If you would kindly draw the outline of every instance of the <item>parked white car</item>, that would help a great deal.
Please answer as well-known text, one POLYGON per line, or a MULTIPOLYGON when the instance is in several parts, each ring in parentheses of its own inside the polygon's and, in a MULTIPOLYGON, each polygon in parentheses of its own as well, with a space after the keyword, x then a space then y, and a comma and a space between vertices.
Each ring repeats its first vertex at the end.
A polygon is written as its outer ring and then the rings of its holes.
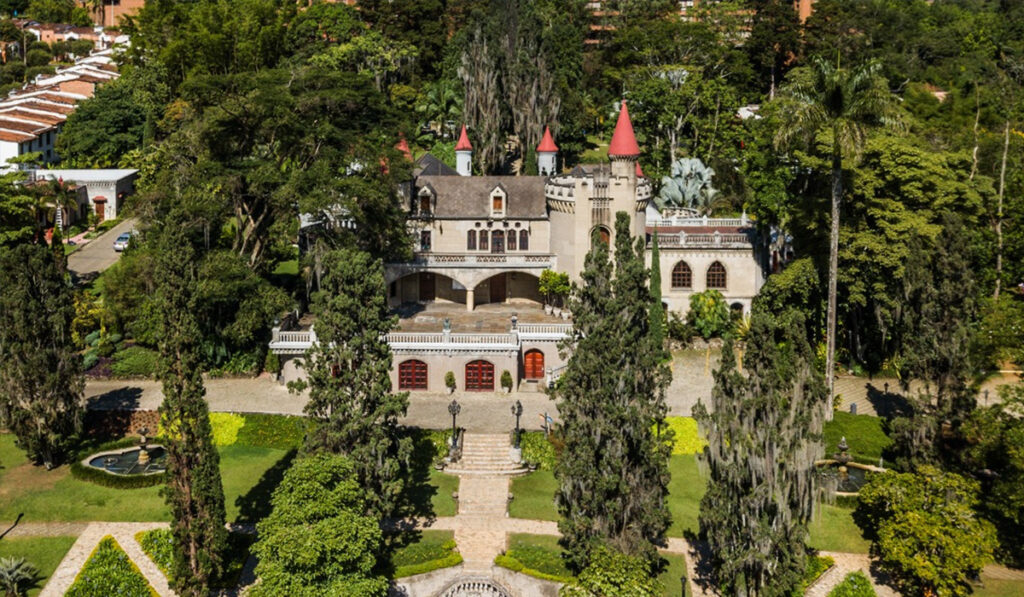
POLYGON ((133 235, 129 232, 125 232, 118 236, 114 242, 113 247, 115 251, 120 252, 124 251, 128 246, 133 235))

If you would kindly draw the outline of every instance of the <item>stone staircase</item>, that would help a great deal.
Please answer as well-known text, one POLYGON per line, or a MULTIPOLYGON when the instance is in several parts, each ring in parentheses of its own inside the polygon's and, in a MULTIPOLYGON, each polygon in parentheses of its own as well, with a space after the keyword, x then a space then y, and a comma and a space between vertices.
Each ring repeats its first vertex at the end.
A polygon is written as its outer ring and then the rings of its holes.
POLYGON ((510 455, 510 437, 506 434, 482 434, 464 433, 462 437, 461 457, 459 461, 451 464, 444 471, 448 473, 463 476, 513 476, 527 473, 528 469, 520 463, 513 462, 510 455))

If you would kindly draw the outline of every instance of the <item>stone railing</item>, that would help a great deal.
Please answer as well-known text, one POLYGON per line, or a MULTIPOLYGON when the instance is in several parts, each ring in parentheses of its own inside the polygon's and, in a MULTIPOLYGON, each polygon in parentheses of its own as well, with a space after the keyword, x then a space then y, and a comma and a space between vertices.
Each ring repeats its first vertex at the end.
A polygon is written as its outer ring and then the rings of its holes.
MULTIPOLYGON (((392 332, 386 335, 385 339, 393 350, 412 351, 416 350, 469 351, 488 350, 499 351, 518 350, 522 341, 559 341, 572 333, 572 324, 519 324, 514 332, 505 333, 402 332, 392 332)), ((278 328, 273 328, 269 349, 276 354, 302 354, 317 341, 314 331, 282 331, 278 328)))
POLYGON ((524 253, 430 253, 425 252, 416 254, 413 260, 408 262, 390 265, 399 265, 427 267, 477 267, 500 266, 550 269, 554 267, 554 256, 550 254, 524 253))
POLYGON ((543 323, 538 324, 530 323, 518 324, 517 330, 521 341, 539 341, 556 342, 571 336, 573 329, 573 324, 543 323))
POLYGON ((711 233, 689 233, 683 232, 672 234, 661 233, 657 234, 658 241, 660 248, 728 248, 751 249, 754 243, 752 235, 741 233, 721 233, 717 232, 711 233))
POLYGON ((659 219, 651 219, 647 221, 647 227, 713 227, 717 226, 726 227, 747 227, 752 225, 752 222, 745 213, 739 218, 710 218, 706 216, 700 217, 692 217, 674 216, 669 218, 659 219))

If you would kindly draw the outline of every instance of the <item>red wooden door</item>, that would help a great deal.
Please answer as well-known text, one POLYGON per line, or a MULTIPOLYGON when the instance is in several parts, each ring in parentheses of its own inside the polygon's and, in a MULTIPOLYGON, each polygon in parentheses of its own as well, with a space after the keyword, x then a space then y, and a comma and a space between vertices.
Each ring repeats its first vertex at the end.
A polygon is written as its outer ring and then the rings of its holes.
POLYGON ((544 376, 544 354, 539 350, 534 349, 525 353, 524 358, 525 378, 529 380, 542 379, 544 376))
POLYGON ((494 367, 492 363, 478 359, 467 364, 465 369, 466 387, 466 391, 494 391, 494 367))
POLYGON ((399 366, 399 390, 427 390, 427 378, 428 368, 425 362, 417 360, 410 360, 402 362, 399 366))

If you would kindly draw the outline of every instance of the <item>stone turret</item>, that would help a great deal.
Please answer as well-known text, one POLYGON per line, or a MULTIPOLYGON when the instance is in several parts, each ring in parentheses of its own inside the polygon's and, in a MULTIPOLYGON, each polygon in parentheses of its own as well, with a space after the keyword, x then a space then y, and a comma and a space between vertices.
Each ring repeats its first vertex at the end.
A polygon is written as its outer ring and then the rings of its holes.
POLYGON ((553 140, 549 127, 546 127, 542 140, 536 149, 537 153, 538 167, 538 173, 543 176, 549 176, 557 173, 557 156, 558 148, 553 140))
POLYGON ((456 169, 459 175, 464 176, 471 176, 472 170, 472 146, 468 137, 466 126, 463 124, 459 139, 455 147, 456 161, 456 169))

